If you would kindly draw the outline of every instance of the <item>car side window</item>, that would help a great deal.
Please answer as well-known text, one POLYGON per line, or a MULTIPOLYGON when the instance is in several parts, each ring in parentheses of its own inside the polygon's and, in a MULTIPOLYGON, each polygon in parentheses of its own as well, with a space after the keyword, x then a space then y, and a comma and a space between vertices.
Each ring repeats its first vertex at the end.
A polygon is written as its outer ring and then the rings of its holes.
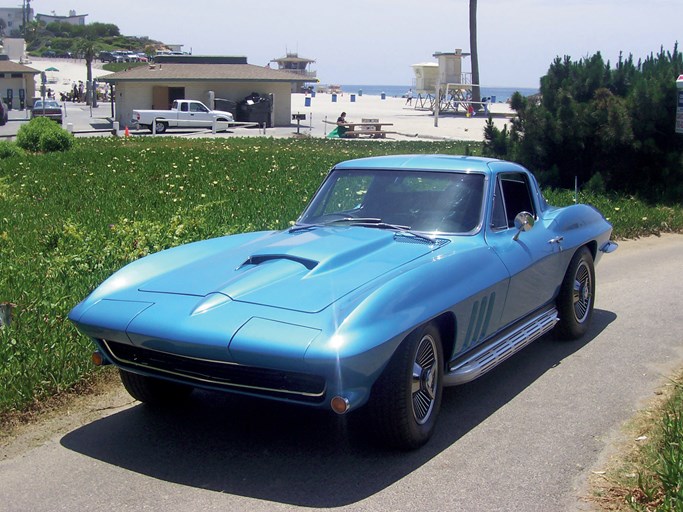
POLYGON ((494 230, 503 230, 508 228, 507 218, 505 210, 505 204, 504 204, 500 180, 497 180, 496 183, 493 202, 493 206, 491 224, 491 228, 494 230))
POLYGON ((537 216, 533 201, 527 176, 521 173, 508 173, 500 175, 497 181, 494 202, 492 220, 492 229, 502 229, 514 227, 514 219, 521 212, 525 211, 530 213, 535 217, 537 216))
POLYGON ((181 106, 181 111, 186 112, 188 111, 188 104, 186 103, 182 103, 181 106))

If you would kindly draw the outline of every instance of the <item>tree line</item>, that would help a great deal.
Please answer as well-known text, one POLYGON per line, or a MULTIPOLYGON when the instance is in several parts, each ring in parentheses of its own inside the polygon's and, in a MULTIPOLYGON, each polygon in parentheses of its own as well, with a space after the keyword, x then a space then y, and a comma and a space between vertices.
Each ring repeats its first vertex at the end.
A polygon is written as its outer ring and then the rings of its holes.
POLYGON ((677 104, 676 78, 683 73, 683 58, 676 44, 672 52, 663 50, 635 63, 632 55, 625 59, 620 55, 615 67, 604 61, 600 53, 575 61, 568 57, 556 58, 540 82, 540 94, 529 98, 515 92, 510 103, 517 114, 510 127, 496 128, 490 118, 485 129, 485 155, 518 161, 534 172, 545 187, 573 188, 576 180, 580 186, 599 192, 611 191, 638 196, 646 200, 671 203, 683 201, 683 134, 674 133, 677 104))

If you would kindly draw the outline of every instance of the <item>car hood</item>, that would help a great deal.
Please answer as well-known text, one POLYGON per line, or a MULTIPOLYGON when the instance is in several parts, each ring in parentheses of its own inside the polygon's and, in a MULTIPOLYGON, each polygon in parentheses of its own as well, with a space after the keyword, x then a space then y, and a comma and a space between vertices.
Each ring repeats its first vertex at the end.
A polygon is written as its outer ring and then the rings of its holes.
POLYGON ((211 252, 207 257, 197 259, 143 283, 137 288, 140 292, 190 295, 205 297, 211 294, 222 294, 233 300, 311 313, 320 311, 339 298, 377 278, 431 252, 442 244, 432 244, 415 238, 377 229, 357 227, 328 227, 294 232, 277 232, 244 245, 211 252))

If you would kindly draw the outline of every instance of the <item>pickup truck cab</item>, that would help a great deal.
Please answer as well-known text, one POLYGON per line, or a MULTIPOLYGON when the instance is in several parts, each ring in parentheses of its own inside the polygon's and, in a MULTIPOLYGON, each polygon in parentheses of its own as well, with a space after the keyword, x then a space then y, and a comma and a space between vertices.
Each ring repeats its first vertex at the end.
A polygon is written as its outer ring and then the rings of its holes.
POLYGON ((219 127, 224 129, 234 122, 233 116, 230 112, 211 110, 201 102, 196 100, 175 100, 170 110, 134 110, 132 122, 138 126, 160 134, 165 132, 167 128, 212 128, 215 122, 219 127))

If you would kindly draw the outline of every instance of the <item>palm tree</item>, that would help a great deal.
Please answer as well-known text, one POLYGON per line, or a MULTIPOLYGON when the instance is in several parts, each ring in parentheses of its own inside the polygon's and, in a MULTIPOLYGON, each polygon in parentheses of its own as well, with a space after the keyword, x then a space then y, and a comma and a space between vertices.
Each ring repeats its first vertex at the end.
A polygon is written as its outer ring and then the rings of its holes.
POLYGON ((95 42, 91 38, 83 38, 78 45, 78 50, 85 60, 87 69, 86 90, 86 105, 92 105, 92 64, 96 54, 95 42))
POLYGON ((470 47, 472 63, 472 83, 474 84, 472 88, 472 97, 473 101, 477 102, 481 101, 481 95, 479 83, 480 82, 477 43, 477 25, 476 20, 477 4, 477 0, 469 0, 469 21, 470 43, 470 47))

